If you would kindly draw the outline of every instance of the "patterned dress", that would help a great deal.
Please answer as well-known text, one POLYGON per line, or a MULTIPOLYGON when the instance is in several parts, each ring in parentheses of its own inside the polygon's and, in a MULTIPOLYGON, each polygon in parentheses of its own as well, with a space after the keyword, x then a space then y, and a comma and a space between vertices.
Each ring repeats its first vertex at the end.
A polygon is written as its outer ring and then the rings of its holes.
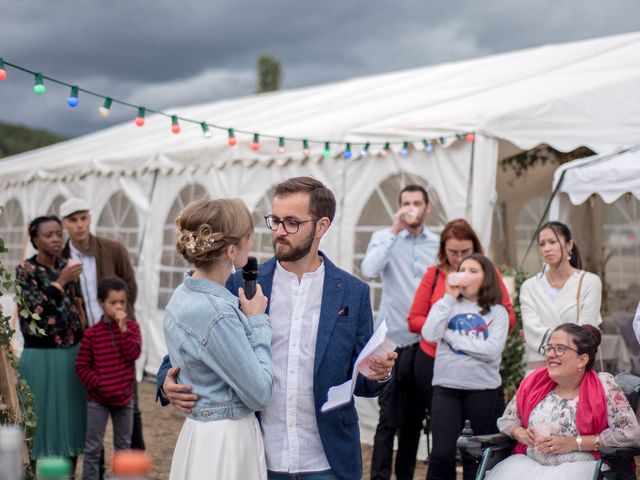
MULTIPOLYGON (((537 452, 535 448, 528 447, 526 455, 513 455, 501 462, 486 475, 489 480, 503 480, 517 478, 521 480, 533 480, 551 478, 560 478, 566 480, 591 478, 596 462, 591 453, 574 451, 566 453, 546 455, 537 452)), ((609 373, 599 373, 599 377, 606 393, 608 428, 599 433, 601 446, 634 446, 640 444, 640 426, 624 394, 609 373)), ((576 416, 578 397, 571 399, 563 399, 552 390, 531 412, 528 425, 534 426, 544 424, 552 424, 552 435, 576 436, 578 432, 576 425, 576 416)), ((514 428, 522 425, 514 396, 508 405, 503 415, 498 421, 498 428, 502 432, 510 436, 514 428)))

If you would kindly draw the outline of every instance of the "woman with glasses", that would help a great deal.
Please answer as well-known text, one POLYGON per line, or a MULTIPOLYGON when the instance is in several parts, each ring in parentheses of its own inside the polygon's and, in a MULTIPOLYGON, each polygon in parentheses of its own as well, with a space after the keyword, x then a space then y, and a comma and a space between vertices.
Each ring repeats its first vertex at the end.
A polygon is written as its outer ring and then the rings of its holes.
POLYGON ((593 367, 601 336, 599 330, 591 325, 580 326, 573 323, 565 323, 555 328, 549 336, 548 341, 541 349, 546 358, 546 366, 537 370, 525 378, 497 424, 500 431, 512 437, 518 442, 513 455, 501 462, 486 475, 489 480, 560 478, 564 480, 580 480, 592 478, 599 447, 623 447, 640 445, 640 426, 625 396, 610 374, 594 372, 593 367))
MULTIPOLYGON (((441 234, 439 251, 437 256, 438 264, 427 269, 416 292, 413 303, 408 316, 408 325, 411 332, 420 334, 425 323, 432 306, 445 295, 448 275, 457 271, 463 259, 472 254, 483 254, 483 249, 477 236, 467 221, 463 219, 456 219, 447 224, 441 234)), ((427 408, 430 409, 433 388, 432 383, 434 361, 436 354, 436 342, 429 342, 421 337, 420 348, 416 354, 415 367, 415 375, 422 394, 427 401, 427 408)), ((501 304, 506 308, 509 316, 509 330, 515 323, 515 318, 510 299, 499 272, 497 273, 502 295, 501 304)), ((498 407, 500 415, 504 406, 504 399, 498 407)))
POLYGON ((580 253, 568 227, 560 222, 552 221, 543 225, 538 232, 538 252, 543 264, 542 271, 524 282, 521 288, 520 299, 525 345, 525 357, 528 372, 545 365, 546 360, 541 349, 548 343, 549 335, 554 328, 563 323, 589 324, 597 326, 601 323, 600 309, 602 286, 598 276, 583 270, 580 253))

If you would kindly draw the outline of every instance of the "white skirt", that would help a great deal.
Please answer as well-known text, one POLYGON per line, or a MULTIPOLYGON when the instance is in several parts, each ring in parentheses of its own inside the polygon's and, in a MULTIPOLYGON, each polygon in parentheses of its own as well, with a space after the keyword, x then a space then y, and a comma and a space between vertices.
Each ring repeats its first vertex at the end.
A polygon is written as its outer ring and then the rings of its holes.
POLYGON ((583 480, 592 478, 596 465, 596 461, 587 461, 567 462, 556 465, 544 465, 526 455, 519 454, 515 454, 498 463, 493 469, 486 473, 486 480, 546 480, 550 479, 573 480, 583 480))
POLYGON ((187 418, 182 428, 174 451, 169 480, 209 480, 222 479, 226 480, 243 479, 267 480, 267 473, 264 446, 259 423, 254 413, 240 418, 206 422, 202 422, 187 418))

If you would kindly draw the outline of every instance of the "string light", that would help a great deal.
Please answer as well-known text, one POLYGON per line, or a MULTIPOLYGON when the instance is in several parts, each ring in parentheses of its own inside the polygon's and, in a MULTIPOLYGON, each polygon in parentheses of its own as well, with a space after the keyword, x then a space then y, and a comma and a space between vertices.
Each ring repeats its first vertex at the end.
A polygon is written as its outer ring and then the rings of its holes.
POLYGON ((347 160, 352 158, 351 144, 350 143, 346 143, 346 147, 344 152, 343 155, 344 159, 348 159, 347 160))
POLYGON ((101 117, 105 118, 109 117, 110 113, 110 109, 112 104, 112 98, 108 97, 106 97, 104 101, 102 106, 99 109, 99 113, 101 117))
POLYGON ((204 137, 208 139, 212 137, 212 133, 209 128, 206 122, 202 121, 200 124, 203 134, 204 137))
POLYGON ((172 114, 171 119, 171 124, 172 122, 171 129, 172 133, 176 134, 180 134, 181 128, 178 120, 178 116, 172 114))
POLYGON ((325 145, 323 155, 325 159, 329 159, 331 157, 330 142, 325 142, 325 145))
POLYGON ((256 151, 257 151, 260 149, 260 145, 259 134, 255 133, 254 132, 253 139, 250 146, 251 150, 256 151))
MULTIPOLYGON (((47 81, 72 88, 67 102, 70 107, 77 107, 79 103, 79 92, 98 97, 104 100, 102 105, 99 109, 99 114, 105 118, 109 116, 112 103, 115 102, 131 108, 138 108, 138 114, 134 122, 138 126, 144 126, 145 120, 146 108, 132 105, 124 101, 120 100, 74 86, 51 77, 47 76, 47 81)), ((226 126, 212 124, 165 113, 161 111, 149 110, 156 114, 171 118, 171 130, 175 135, 181 131, 180 122, 196 123, 200 125, 204 136, 209 139, 212 135, 211 128, 228 131, 228 145, 233 146, 238 144, 234 129, 226 126)), ((34 92, 39 95, 43 95, 46 91, 44 76, 41 72, 36 72, 6 61, 0 57, 0 81, 5 80, 7 76, 6 65, 35 76, 34 92)), ((459 141, 464 140, 471 143, 477 139, 474 132, 457 132, 430 140, 426 139, 422 140, 425 152, 429 153, 433 151, 434 145, 445 145, 447 140, 453 138, 459 141)), ((346 145, 342 155, 348 159, 353 157, 352 144, 341 141, 330 141, 324 141, 325 147, 322 155, 327 159, 331 158, 331 142, 335 145, 346 145)), ((286 152, 285 141, 300 141, 300 139, 268 135, 266 137, 278 140, 277 152, 282 153, 286 152)), ((256 151, 260 149, 260 133, 238 130, 242 134, 253 134, 253 140, 250 145, 252 150, 256 151)), ((404 140, 399 151, 400 155, 408 156, 410 144, 418 140, 404 140)), ((302 140, 302 152, 307 158, 311 152, 309 146, 311 141, 321 143, 307 138, 302 140)), ((379 152, 381 156, 387 156, 391 151, 391 143, 387 141, 379 152)), ((369 154, 370 143, 366 142, 360 150, 360 156, 366 158, 369 154)))
POLYGON ((135 120, 135 124, 139 127, 142 127, 145 123, 145 115, 146 111, 145 107, 138 107, 138 111, 137 116, 135 120))
POLYGON ((79 92, 79 90, 77 86, 72 86, 71 89, 70 95, 67 102, 69 107, 70 107, 74 108, 78 106, 79 102, 78 96, 79 92))
POLYGON ((34 91, 37 95, 41 95, 45 93, 46 92, 46 88, 43 81, 43 77, 41 73, 36 73, 35 76, 35 80, 34 91))
POLYGON ((229 128, 228 131, 228 145, 232 147, 237 145, 237 138, 235 137, 235 133, 233 128, 229 128))
POLYGON ((363 157, 367 157, 369 153, 370 143, 368 142, 364 144, 364 145, 360 151, 360 156, 363 157))
POLYGON ((386 142, 383 147, 384 148, 380 151, 380 155, 384 157, 385 157, 389 154, 390 148, 390 143, 388 142, 386 142))

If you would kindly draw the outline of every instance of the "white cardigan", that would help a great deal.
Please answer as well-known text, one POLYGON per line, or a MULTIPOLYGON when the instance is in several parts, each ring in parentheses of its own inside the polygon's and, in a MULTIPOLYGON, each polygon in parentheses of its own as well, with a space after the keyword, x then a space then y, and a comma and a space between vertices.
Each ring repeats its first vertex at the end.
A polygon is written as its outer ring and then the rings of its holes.
MULTIPOLYGON (((559 290, 557 299, 552 301, 545 290, 539 273, 528 279, 522 284, 519 296, 525 341, 525 362, 545 361, 545 357, 539 353, 541 347, 545 345, 552 330, 563 323, 576 323, 578 319, 576 298, 578 285, 582 272, 581 270, 568 279, 564 286, 559 290)), ((602 322, 600 312, 602 288, 601 280, 596 274, 585 272, 580 292, 579 305, 580 311, 579 324, 591 324, 598 327, 602 322)))

